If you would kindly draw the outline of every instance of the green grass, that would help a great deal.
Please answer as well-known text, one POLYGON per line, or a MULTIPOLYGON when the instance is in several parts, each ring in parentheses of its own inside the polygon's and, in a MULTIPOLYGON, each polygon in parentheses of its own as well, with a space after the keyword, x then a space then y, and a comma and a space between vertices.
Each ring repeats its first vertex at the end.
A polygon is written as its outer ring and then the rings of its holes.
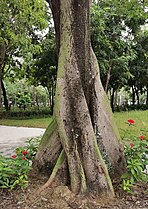
POLYGON ((148 137, 148 110, 144 111, 136 111, 124 112, 114 113, 114 115, 115 121, 119 130, 119 131, 121 138, 126 138, 130 140, 135 139, 133 138, 137 137, 141 135, 145 135, 147 139, 148 137), (127 120, 129 119, 133 119, 135 121, 135 125, 130 125, 129 127, 127 120))
POLYGON ((28 127, 43 128, 47 128, 50 123, 52 118, 50 117, 46 118, 41 118, 25 119, 0 119, 0 125, 12 126, 23 127, 28 127))

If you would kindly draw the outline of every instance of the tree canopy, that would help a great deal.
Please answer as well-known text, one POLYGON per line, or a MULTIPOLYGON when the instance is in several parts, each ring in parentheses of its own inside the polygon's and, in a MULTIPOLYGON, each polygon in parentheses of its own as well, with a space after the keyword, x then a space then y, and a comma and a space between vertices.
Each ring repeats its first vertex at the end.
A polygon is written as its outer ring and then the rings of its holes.
MULTIPOLYGON (((42 50, 38 43, 40 37, 38 33, 42 31, 48 27, 48 22, 49 16, 47 16, 47 8, 44 0, 39 1, 37 0, 32 1, 28 0, 23 2, 14 0, 10 2, 10 1, 6 0, 2 0, 0 10, 0 26, 1 28, 0 35, 0 79, 1 83, 4 75, 6 73, 13 67, 13 71, 15 68, 17 75, 20 71, 19 65, 21 65, 24 59, 28 56, 28 52, 31 52, 31 55, 42 50), (21 56, 21 61, 17 58, 21 56)), ((1 85, 0 86, 0 93, 1 91, 1 85)), ((1 92, 0 95, 1 98, 1 92)))
MULTIPOLYGON (((146 2, 134 0, 128 1, 120 1, 114 0, 98 1, 94 0, 92 5, 91 12, 91 36, 92 46, 99 62, 101 78, 105 91, 113 97, 115 92, 119 91, 122 87, 126 87, 126 89, 139 89, 132 92, 137 95, 147 94, 147 85, 142 76, 144 72, 147 74, 146 57, 146 44, 141 44, 141 39, 147 39, 146 28, 143 35, 142 29, 147 20, 146 6, 146 2), (138 80, 134 86, 138 86, 133 88, 132 82, 136 82, 133 80, 138 80), (139 65, 137 62, 137 57, 140 57, 139 65), (136 78, 137 74, 140 78, 136 78)), ((12 1, 2 0, 1 7, 1 14, 0 24, 2 29, 0 33, 1 53, 1 83, 7 76, 13 82, 18 79, 26 77, 34 86, 40 84, 48 89, 51 106, 53 105, 53 99, 57 67, 57 51, 54 43, 59 41, 57 36, 55 42, 55 33, 53 27, 53 23, 50 23, 51 17, 51 12, 49 8, 51 5, 51 1, 30 1, 28 0, 24 2, 20 1, 12 1)), ((2 83, 2 88, 6 86, 2 83)), ((135 99, 139 97, 133 96, 135 99)), ((52 10, 55 9, 51 7, 52 10)))
MULTIPOLYGON (((104 88, 106 92, 113 90, 113 92, 118 91, 124 86, 127 86, 129 82, 133 78, 135 74, 138 74, 138 69, 136 66, 137 54, 136 47, 138 39, 137 37, 142 33, 142 26, 146 24, 147 18, 146 7, 146 3, 143 1, 134 1, 136 0, 128 1, 115 1, 107 0, 105 1, 94 1, 92 9, 91 34, 92 41, 92 45, 98 60, 100 68, 101 78, 104 88), (131 68, 131 63, 134 65, 131 68)), ((139 51, 143 52, 142 45, 139 49, 139 51)), ((141 62, 141 68, 145 69, 145 67, 141 62)), ((141 55, 141 61, 143 59, 141 55)), ((112 108, 113 110, 113 103, 112 108)), ((146 32, 145 35, 146 38, 146 32)))

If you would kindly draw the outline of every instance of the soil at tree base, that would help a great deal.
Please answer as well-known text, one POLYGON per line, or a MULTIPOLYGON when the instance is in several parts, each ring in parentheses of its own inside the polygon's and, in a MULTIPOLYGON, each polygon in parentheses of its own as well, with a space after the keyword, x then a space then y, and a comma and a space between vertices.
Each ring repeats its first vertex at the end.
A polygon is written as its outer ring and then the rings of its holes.
POLYGON ((19 189, 13 190, 12 191, 8 190, 0 189, 0 209, 35 209, 33 208, 40 209, 47 209, 45 208, 54 209, 103 209, 107 208, 114 209, 148 209, 148 184, 144 183, 141 183, 133 187, 133 194, 128 194, 124 192, 120 189, 116 192, 116 198, 111 200, 106 197, 100 199, 95 197, 95 194, 88 197, 85 196, 75 195, 65 186, 61 186, 49 188, 45 190, 36 198, 34 195, 39 187, 45 183, 47 179, 37 176, 33 171, 30 175, 30 180, 29 185, 26 190, 23 191, 19 189))

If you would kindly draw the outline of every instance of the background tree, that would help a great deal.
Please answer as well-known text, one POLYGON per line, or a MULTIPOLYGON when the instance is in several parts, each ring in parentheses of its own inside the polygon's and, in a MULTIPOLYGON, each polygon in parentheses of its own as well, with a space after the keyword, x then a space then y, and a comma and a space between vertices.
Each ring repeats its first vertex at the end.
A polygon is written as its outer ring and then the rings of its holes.
POLYGON ((100 66, 101 78, 104 88, 106 92, 111 92, 111 102, 112 110, 114 110, 114 96, 115 92, 120 90, 123 86, 127 85, 129 79, 133 78, 132 72, 134 71, 130 70, 130 64, 132 60, 136 58, 136 52, 133 46, 134 40, 133 40, 139 30, 140 31, 142 25, 146 23, 147 16, 145 11, 146 7, 145 2, 141 1, 134 0, 130 1, 115 1, 108 0, 104 1, 94 1, 92 12, 92 22, 91 33, 92 45, 98 60, 100 66))
POLYGON ((107 94, 109 88, 109 84, 111 79, 115 82, 117 82, 116 87, 118 82, 118 86, 119 84, 123 83, 123 80, 127 79, 129 72, 128 65, 128 61, 133 58, 132 57, 132 51, 130 45, 130 43, 125 40, 122 36, 122 32, 126 31, 126 25, 123 24, 123 20, 120 13, 119 14, 117 6, 114 2, 112 6, 110 1, 99 1, 99 3, 93 5, 92 16, 92 22, 91 33, 92 45, 97 57, 100 66, 101 74, 101 78, 104 88, 107 94), (111 78, 114 77, 113 79, 111 78))
POLYGON ((49 179, 42 189, 51 184, 53 180, 70 185, 72 191, 76 193, 81 193, 95 191, 100 195, 106 193, 110 196, 114 196, 113 187, 108 172, 109 171, 111 177, 120 176, 124 169, 124 160, 118 133, 114 125, 111 112, 106 95, 101 84, 99 74, 97 61, 90 44, 90 1, 86 0, 80 1, 55 0, 50 1, 54 19, 58 52, 59 52, 58 67, 54 113, 54 118, 44 135, 33 166, 40 171, 43 171, 51 174, 49 179))
POLYGON ((55 90, 56 79, 57 69, 57 56, 55 42, 55 36, 53 28, 51 27, 46 37, 42 42, 41 46, 42 48, 42 52, 36 56, 34 65, 32 67, 32 80, 34 85, 37 84, 35 85, 41 84, 42 86, 47 88, 49 97, 51 113, 53 113, 54 100, 55 90))
MULTIPOLYGON (((14 0, 10 2, 10 1, 6 0, 2 0, 1 2, 0 13, 0 25, 1 29, 0 34, 0 99, 1 97, 1 85, 3 82, 3 76, 11 67, 12 60, 14 60, 14 57, 19 57, 24 58, 26 54, 30 51, 33 53, 40 50, 39 44, 35 44, 39 38, 37 34, 37 32, 42 30, 46 28, 47 26, 46 4, 43 0, 41 1, 36 0, 30 1, 30 0, 22 2, 23 1, 18 1, 14 0), (6 70, 5 68, 7 64, 8 68, 6 70)), ((1 105, 1 98, 0 100, 0 107, 1 105)), ((4 99, 7 96, 5 95, 4 99)))
MULTIPOLYGON (((148 70, 148 32, 146 31, 139 31, 138 35, 137 33, 133 41, 133 48, 135 51, 136 56, 135 59, 130 62, 130 71, 133 76, 128 80, 128 84, 132 89, 132 104, 134 105, 137 100, 137 104, 140 104, 140 95, 141 95, 148 91, 147 90, 148 70)), ((146 103, 148 103, 147 99, 146 98, 146 103)), ((147 97, 148 99, 148 96, 147 97)))

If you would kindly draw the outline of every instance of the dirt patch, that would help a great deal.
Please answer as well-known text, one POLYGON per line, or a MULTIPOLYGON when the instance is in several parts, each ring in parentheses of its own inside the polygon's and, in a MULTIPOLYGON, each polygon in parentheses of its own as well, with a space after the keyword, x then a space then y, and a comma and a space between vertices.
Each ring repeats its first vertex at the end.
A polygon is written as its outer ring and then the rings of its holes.
POLYGON ((97 198, 93 195, 89 196, 85 196, 75 195, 70 191, 68 187, 64 186, 61 186, 49 188, 40 193, 38 197, 34 195, 40 186, 45 183, 46 179, 38 176, 32 173, 30 176, 30 180, 29 185, 27 189, 23 191, 19 189, 11 191, 9 190, 0 190, 0 209, 38 209, 47 209, 45 208, 54 209, 109 209, 107 208, 114 209, 148 209, 148 184, 144 183, 139 184, 133 187, 133 194, 128 194, 120 190, 116 191, 116 198, 112 199, 112 200, 107 197, 101 199, 97 198))

